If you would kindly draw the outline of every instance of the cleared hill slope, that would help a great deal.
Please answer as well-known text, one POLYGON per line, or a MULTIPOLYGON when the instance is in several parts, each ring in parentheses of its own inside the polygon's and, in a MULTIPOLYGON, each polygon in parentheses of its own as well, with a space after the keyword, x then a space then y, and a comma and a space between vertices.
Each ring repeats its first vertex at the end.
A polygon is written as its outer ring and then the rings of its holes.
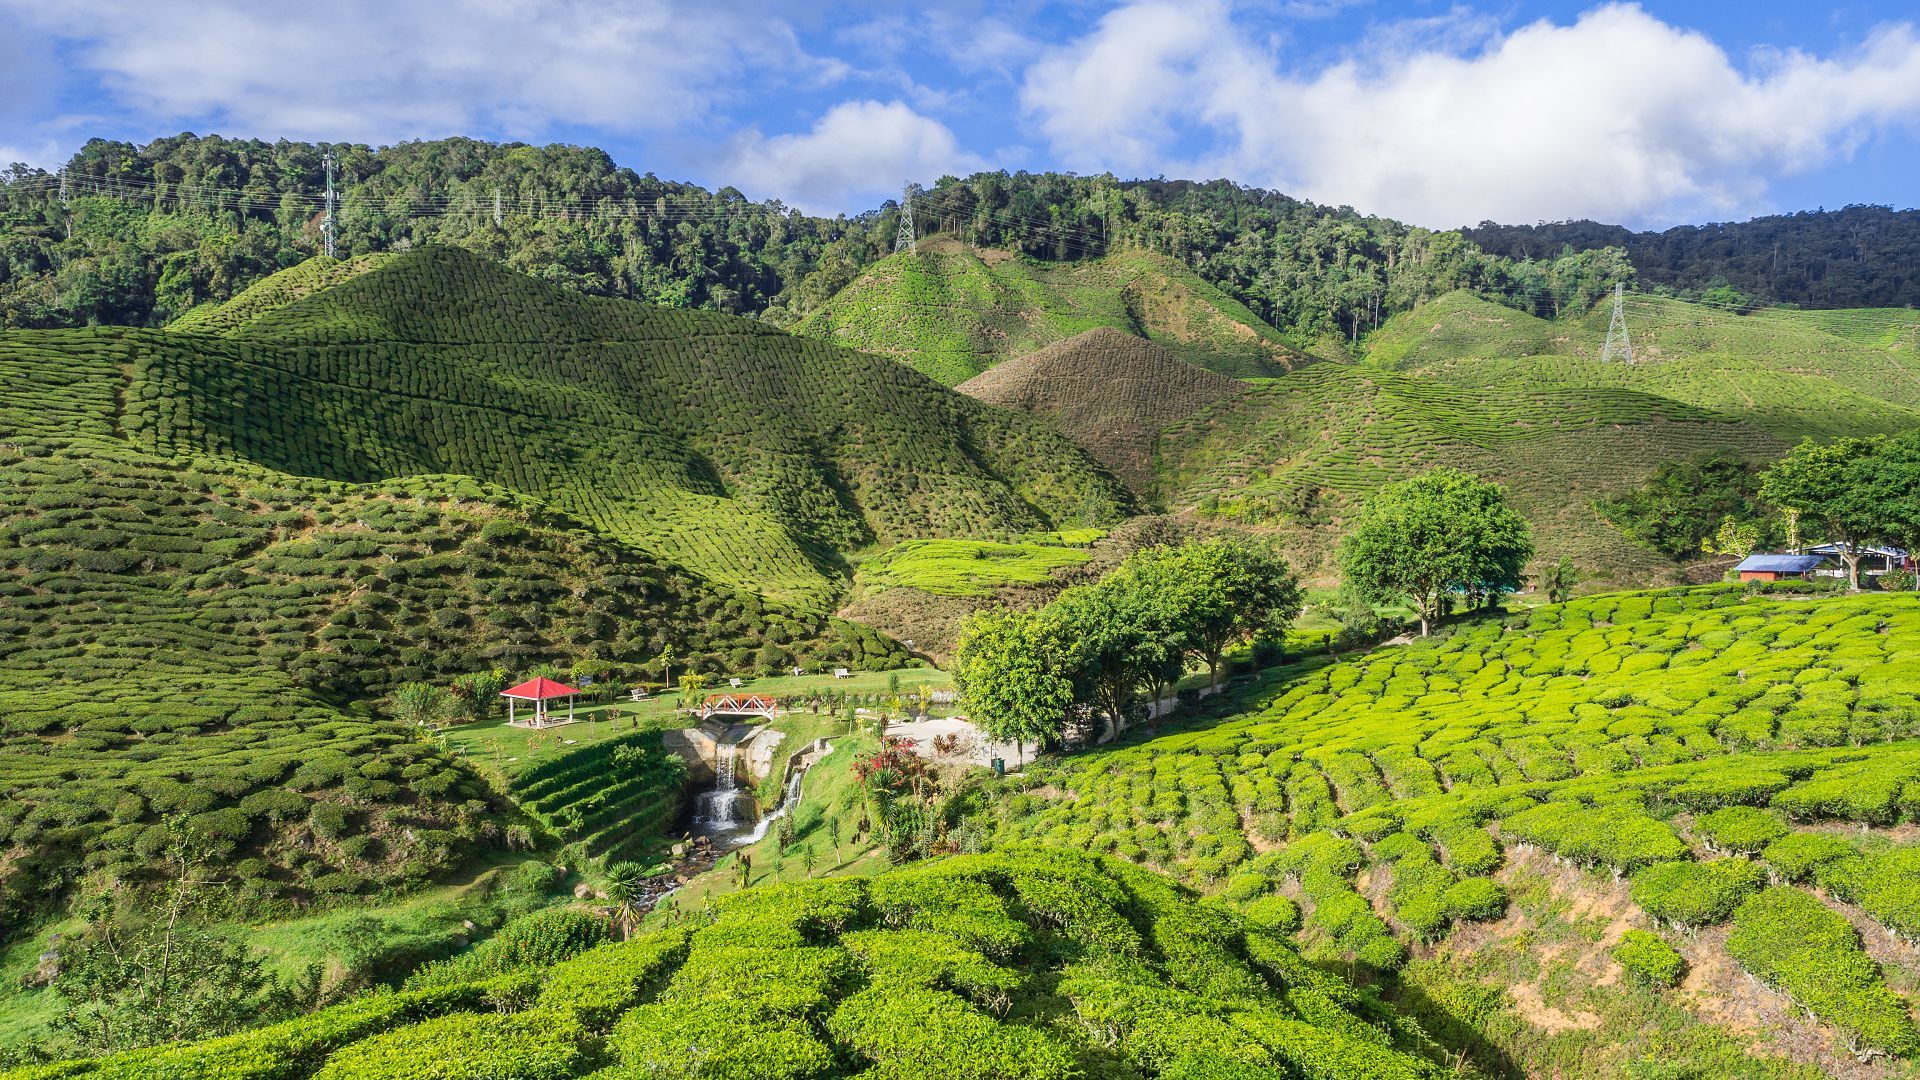
POLYGON ((1443 1075, 1432 1042, 1338 978, 1313 969, 1264 924, 1199 901, 1156 875, 1072 852, 1025 850, 950 858, 876 877, 763 886, 723 898, 706 920, 595 948, 543 971, 520 972, 482 982, 366 998, 301 1020, 213 1041, 4 1073, 6 1080, 222 1075, 287 1080, 430 1076, 548 1080, 686 1075, 824 1080, 840 1077, 948 1077, 954 1080, 1067 1080, 1078 1077, 1358 1077, 1397 1080, 1443 1075))
POLYGON ((1003 837, 1079 847, 1166 869, 1257 910, 1281 896, 1305 909, 1300 941, 1310 958, 1386 971, 1434 1028, 1465 1020, 1529 1076, 1577 1061, 1584 1075, 1633 1075, 1660 1062, 1659 1075, 1799 1075, 1744 1059, 1747 1046, 1845 1076, 1903 1075, 1904 1063, 1861 1064, 1850 1051, 1920 1054, 1907 994, 1920 985, 1913 821, 1920 811, 1920 599, 1900 594, 1824 599, 1762 596, 1719 587, 1601 596, 1459 628, 1453 635, 1274 677, 1243 710, 1190 728, 1076 756, 1008 784, 999 812, 1003 837), (1633 928, 1658 932, 1691 965, 1680 995, 1638 990, 1610 950, 1633 928), (1800 1005, 1757 991, 1744 971, 1800 1005))
POLYGON ((1920 313, 1905 309, 1808 312, 1766 310, 1743 316, 1702 305, 1651 297, 1631 299, 1626 310, 1637 362, 1631 365, 1599 362, 1611 308, 1604 304, 1582 317, 1550 322, 1457 292, 1391 321, 1369 340, 1367 363, 1475 389, 1596 387, 1634 390, 1709 409, 1751 423, 1787 440, 1900 431, 1920 424, 1920 313))
POLYGON ((1920 317, 1910 312, 1769 312, 1746 316, 1651 298, 1633 301, 1628 313, 1638 364, 1600 363, 1608 310, 1552 322, 1456 292, 1394 319, 1367 340, 1364 363, 1314 365, 1174 422, 1159 436, 1154 497, 1168 506, 1282 529, 1302 561, 1325 572, 1340 523, 1378 485, 1439 464, 1466 468, 1508 485, 1535 526, 1543 558, 1570 555, 1589 577, 1628 586, 1675 574, 1676 565, 1623 535, 1595 509, 1595 501, 1637 488, 1660 464, 1724 449, 1763 462, 1801 439, 1898 432, 1920 426, 1920 317))
POLYGON ((1034 353, 1002 363, 956 387, 958 391, 991 404, 1043 416, 1135 490, 1143 493, 1151 487, 1153 454, 1159 430, 1170 422, 1187 417, 1208 403, 1247 392, 1246 384, 1183 362, 1159 344, 1103 326, 1034 353))
POLYGON ((223 333, 100 330, 11 333, 0 347, 23 363, 47 356, 93 380, 119 381, 111 427, 141 449, 221 455, 297 475, 360 483, 407 476, 460 473, 538 498, 613 538, 735 589, 824 611, 845 582, 845 551, 922 536, 1023 531, 1110 522, 1124 512, 1128 496, 1065 439, 1017 415, 981 406, 889 361, 801 340, 750 320, 586 297, 518 275, 454 248, 430 248, 399 255, 326 288, 235 299, 244 311, 209 314, 201 324, 223 333))
POLYGON ((1311 359, 1238 302, 1168 257, 1127 250, 1086 262, 1046 263, 936 238, 921 244, 917 255, 896 255, 867 268, 853 283, 795 327, 797 333, 896 358, 952 386, 1000 362, 1038 350, 1099 326, 1147 337, 1189 363, 1236 377, 1279 375, 1311 359))

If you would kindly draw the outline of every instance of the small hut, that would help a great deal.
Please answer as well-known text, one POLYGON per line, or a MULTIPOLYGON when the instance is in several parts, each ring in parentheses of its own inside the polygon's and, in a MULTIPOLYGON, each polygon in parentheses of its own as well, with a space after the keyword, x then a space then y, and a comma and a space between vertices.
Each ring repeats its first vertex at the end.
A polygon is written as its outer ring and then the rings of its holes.
POLYGON ((580 692, 576 689, 543 677, 538 677, 502 691, 501 695, 509 700, 509 725, 539 729, 573 722, 573 699, 580 692), (563 698, 568 702, 565 719, 553 719, 549 711, 547 703, 563 698), (528 721, 520 721, 517 717, 517 702, 523 700, 533 702, 533 709, 528 721))

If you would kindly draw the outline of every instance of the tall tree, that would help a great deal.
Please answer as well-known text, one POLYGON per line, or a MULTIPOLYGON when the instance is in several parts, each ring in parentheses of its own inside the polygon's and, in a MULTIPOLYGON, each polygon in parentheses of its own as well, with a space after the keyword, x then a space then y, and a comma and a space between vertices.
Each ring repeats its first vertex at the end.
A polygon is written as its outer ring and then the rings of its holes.
MULTIPOLYGON (((1881 520, 1881 538, 1906 551, 1909 559, 1920 558, 1920 431, 1912 431, 1880 442, 1865 467, 1866 498, 1877 507, 1881 520)), ((1915 574, 1914 588, 1920 592, 1920 574, 1915 574)))
POLYGON ((1363 597, 1377 603, 1405 602, 1414 608, 1425 637, 1449 593, 1510 591, 1520 586, 1524 567, 1533 554, 1530 526, 1507 502, 1504 489, 1462 471, 1443 468, 1382 488, 1369 500, 1341 547, 1340 560, 1344 575, 1363 597))
POLYGON ((1076 701, 1090 702, 1106 714, 1109 738, 1133 720, 1140 691, 1177 679, 1187 644, 1168 599, 1130 586, 1115 574, 1099 583, 1068 589, 1042 611, 1050 633, 1061 643, 1074 684, 1076 701))
POLYGON ((1836 545, 1846 569, 1850 590, 1859 590, 1859 565, 1863 548, 1886 532, 1889 523, 1878 499, 1873 476, 1876 452, 1884 438, 1844 438, 1823 445, 1806 439, 1763 474, 1761 492, 1768 501, 1797 515, 1803 530, 1810 525, 1824 532, 1824 541, 1836 545))
POLYGON ((1172 547, 1136 551, 1120 568, 1121 586, 1144 591, 1169 607, 1167 619, 1184 634, 1186 654, 1208 667, 1211 686, 1220 685, 1222 653, 1231 644, 1282 635, 1300 613, 1303 598, 1298 582, 1287 562, 1264 543, 1239 537, 1216 537, 1172 547))
POLYGON ((1019 757, 1024 758, 1026 743, 1047 743, 1058 736, 1073 700, 1073 685, 1066 668, 1066 658, 1049 622, 1036 613, 991 609, 974 614, 963 627, 956 648, 952 676, 973 722, 995 742, 1015 742, 1019 757))

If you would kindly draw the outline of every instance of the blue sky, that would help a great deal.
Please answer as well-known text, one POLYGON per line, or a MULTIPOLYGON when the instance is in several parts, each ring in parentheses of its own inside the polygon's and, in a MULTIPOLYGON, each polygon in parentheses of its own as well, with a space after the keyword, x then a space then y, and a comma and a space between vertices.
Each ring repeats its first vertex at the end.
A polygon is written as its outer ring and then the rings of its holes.
POLYGON ((994 168, 1227 178, 1436 227, 1590 217, 1648 228, 1863 201, 1913 206, 1920 155, 1920 24, 1912 4, 1862 3, 1825 8, 1774 0, 1729 4, 1432 3, 1421 0, 1134 0, 1124 3, 779 4, 757 0, 303 0, 0 0, 0 160, 53 166, 94 134, 140 141, 181 131, 376 143, 451 135, 601 145, 622 165, 828 212, 869 208, 908 180, 994 168))

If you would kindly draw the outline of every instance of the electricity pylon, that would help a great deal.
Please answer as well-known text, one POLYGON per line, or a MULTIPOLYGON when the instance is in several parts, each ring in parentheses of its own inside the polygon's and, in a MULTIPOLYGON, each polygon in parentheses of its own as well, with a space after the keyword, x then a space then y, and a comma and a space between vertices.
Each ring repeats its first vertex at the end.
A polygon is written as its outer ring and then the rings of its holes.
POLYGON ((1624 283, 1616 283, 1614 294, 1610 324, 1601 356, 1602 363, 1617 360, 1629 364, 1634 363, 1632 349, 1624 314, 1624 283))
POLYGON ((913 184, 909 183, 904 186, 898 231, 896 237, 895 254, 903 251, 917 255, 916 233, 913 212, 913 184))

